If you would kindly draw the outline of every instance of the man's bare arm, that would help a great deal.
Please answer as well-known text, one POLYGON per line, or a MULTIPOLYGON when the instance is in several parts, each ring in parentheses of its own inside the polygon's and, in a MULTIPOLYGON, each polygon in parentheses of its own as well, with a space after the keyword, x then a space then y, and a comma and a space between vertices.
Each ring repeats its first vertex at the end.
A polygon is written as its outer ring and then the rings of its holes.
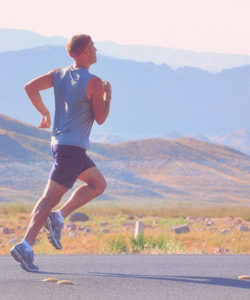
POLYGON ((87 90, 87 94, 88 98, 92 101, 92 105, 95 117, 96 122, 100 125, 104 123, 108 116, 110 110, 111 94, 111 86, 109 82, 105 81, 103 82, 100 78, 96 77, 93 77, 90 81, 87 90))
POLYGON ((49 128, 51 124, 50 112, 49 111, 44 104, 41 97, 40 92, 42 90, 48 89, 52 87, 53 87, 53 77, 55 70, 52 71, 44 75, 38 77, 34 79, 27 83, 24 87, 27 94, 30 100, 34 106, 42 116, 42 117, 39 128, 49 128))

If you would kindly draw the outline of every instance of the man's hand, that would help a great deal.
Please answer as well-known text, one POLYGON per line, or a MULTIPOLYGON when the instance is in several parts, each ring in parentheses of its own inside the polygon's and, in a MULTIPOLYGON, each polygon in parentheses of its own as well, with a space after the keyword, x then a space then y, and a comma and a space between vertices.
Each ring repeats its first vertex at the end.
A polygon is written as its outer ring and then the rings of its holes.
POLYGON ((111 99, 111 96, 112 92, 111 85, 108 81, 103 81, 104 89, 104 99, 105 101, 109 101, 110 103, 111 99))
POLYGON ((41 119, 40 126, 39 124, 38 128, 50 128, 51 124, 51 122, 50 113, 46 113, 48 114, 43 115, 41 119))

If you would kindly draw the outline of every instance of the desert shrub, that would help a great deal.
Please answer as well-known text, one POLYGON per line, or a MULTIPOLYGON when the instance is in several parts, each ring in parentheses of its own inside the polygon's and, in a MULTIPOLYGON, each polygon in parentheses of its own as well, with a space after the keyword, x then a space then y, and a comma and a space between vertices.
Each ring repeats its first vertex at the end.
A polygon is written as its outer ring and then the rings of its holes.
POLYGON ((122 253, 127 252, 127 245, 125 237, 122 235, 120 235, 116 237, 111 237, 108 241, 109 250, 113 253, 122 253))

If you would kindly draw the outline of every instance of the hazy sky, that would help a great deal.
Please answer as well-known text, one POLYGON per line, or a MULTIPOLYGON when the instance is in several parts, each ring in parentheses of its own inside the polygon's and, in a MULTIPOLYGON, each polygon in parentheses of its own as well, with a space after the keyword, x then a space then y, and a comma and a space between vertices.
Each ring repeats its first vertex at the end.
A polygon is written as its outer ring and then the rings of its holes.
POLYGON ((66 0, 9 0, 5 1, 1 0, 0 27, 7 28, 28 29, 47 36, 58 35, 68 37, 76 33, 88 33, 97 41, 111 40, 123 44, 139 44, 188 49, 202 52, 207 51, 230 53, 250 54, 250 0, 127 0, 123 1, 117 0, 66 0))

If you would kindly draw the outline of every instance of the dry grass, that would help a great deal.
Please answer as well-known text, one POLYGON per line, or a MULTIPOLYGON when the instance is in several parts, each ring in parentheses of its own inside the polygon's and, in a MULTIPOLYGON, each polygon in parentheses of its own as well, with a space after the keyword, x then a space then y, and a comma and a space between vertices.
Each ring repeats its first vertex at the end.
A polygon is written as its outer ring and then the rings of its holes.
MULTIPOLYGON (((249 242, 250 232, 242 232, 238 230, 238 225, 245 225, 250 227, 250 207, 223 207, 219 206, 203 207, 181 206, 166 207, 168 206, 154 207, 149 205, 145 206, 122 206, 112 203, 103 204, 102 201, 87 205, 84 209, 79 210, 90 216, 90 220, 84 224, 79 222, 76 223, 76 229, 72 230, 67 229, 68 220, 65 221, 65 227, 62 233, 62 240, 63 248, 62 252, 53 249, 47 240, 45 231, 42 229, 38 237, 37 243, 34 248, 36 253, 44 253, 53 254, 60 253, 69 254, 92 253, 208 253, 217 253, 250 254, 250 246, 249 242), (135 223, 138 219, 146 225, 144 236, 137 240, 133 239, 135 223), (183 225, 184 224, 189 224, 190 232, 181 234, 176 234, 171 230, 173 226, 183 225), (225 229, 229 229, 229 233, 223 234, 220 232, 225 229), (88 227, 89 232, 85 231, 88 227)), ((22 239, 29 220, 29 213, 32 208, 31 204, 24 205, 18 204, 5 205, 1 203, 0 208, 0 254, 7 254, 11 246, 22 239), (11 231, 7 234, 4 234, 1 229, 5 227, 11 231)))

